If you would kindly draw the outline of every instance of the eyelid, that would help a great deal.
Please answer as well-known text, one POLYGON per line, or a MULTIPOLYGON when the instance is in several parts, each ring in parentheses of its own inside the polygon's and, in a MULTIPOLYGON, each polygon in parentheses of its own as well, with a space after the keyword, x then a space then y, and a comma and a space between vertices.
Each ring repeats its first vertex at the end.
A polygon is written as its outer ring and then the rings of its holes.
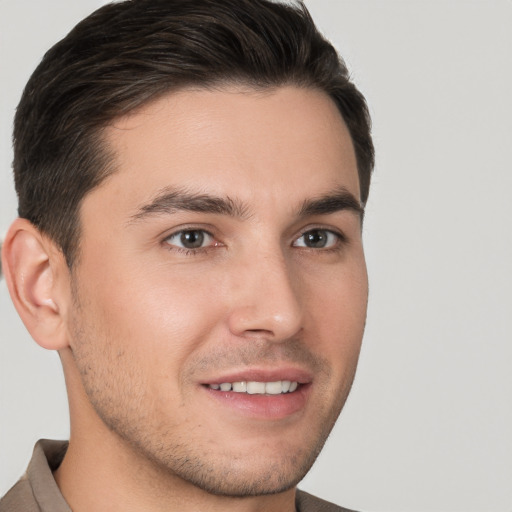
POLYGON ((208 249, 222 245, 222 244, 215 240, 215 236, 212 232, 205 228, 191 225, 187 226, 181 226, 164 236, 161 243, 167 245, 167 249, 179 252, 184 252, 188 254, 193 253, 197 253, 208 250, 208 249), (180 237, 183 233, 194 232, 201 232, 207 236, 210 240, 207 245, 195 248, 184 247, 175 243, 168 242, 169 240, 175 237, 180 237))
POLYGON ((204 232, 213 237, 215 237, 214 232, 215 230, 213 226, 209 224, 194 224, 184 224, 173 227, 161 232, 158 236, 163 241, 171 237, 184 232, 193 231, 199 231, 204 232))
POLYGON ((346 244, 348 240, 345 234, 340 230, 336 228, 324 226, 309 226, 303 229, 300 233, 293 241, 292 246, 299 247, 303 247, 309 249, 320 251, 336 250, 341 245, 346 244), (336 237, 336 243, 328 247, 322 248, 318 248, 310 247, 303 245, 296 245, 296 242, 307 234, 313 231, 321 231, 326 232, 336 237))

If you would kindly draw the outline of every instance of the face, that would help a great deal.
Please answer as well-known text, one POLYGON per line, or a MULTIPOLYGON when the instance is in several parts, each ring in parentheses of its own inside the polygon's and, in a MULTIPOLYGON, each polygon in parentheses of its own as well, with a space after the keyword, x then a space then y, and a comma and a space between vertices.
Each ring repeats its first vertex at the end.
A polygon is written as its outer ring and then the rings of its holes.
POLYGON ((213 493, 234 496, 274 493, 293 487, 309 469, 339 414, 353 380, 364 327, 367 297, 367 280, 361 237, 358 175, 350 136, 333 102, 321 92, 287 87, 266 91, 227 89, 215 91, 189 90, 169 95, 116 122, 105 132, 118 170, 84 199, 81 209, 82 230, 79 262, 73 272, 74 299, 68 318, 71 350, 87 398, 102 423, 120 437, 121 445, 173 476, 213 493))

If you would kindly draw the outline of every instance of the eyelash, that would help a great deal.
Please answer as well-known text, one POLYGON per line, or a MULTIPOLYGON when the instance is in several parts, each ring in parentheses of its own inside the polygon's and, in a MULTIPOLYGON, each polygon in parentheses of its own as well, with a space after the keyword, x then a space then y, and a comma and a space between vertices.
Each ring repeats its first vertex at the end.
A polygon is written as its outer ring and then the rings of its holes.
POLYGON ((215 238, 213 234, 208 231, 204 229, 196 228, 186 228, 170 234, 164 239, 164 243, 168 244, 168 251, 175 251, 186 256, 190 256, 199 255, 205 253, 214 248, 221 246, 222 244, 216 242, 212 245, 209 245, 205 247, 189 248, 184 247, 180 247, 174 244, 169 243, 169 240, 176 237, 179 237, 187 233, 195 233, 193 232, 201 233, 210 237, 214 240, 215 238))
POLYGON ((330 247, 323 248, 325 247, 318 248, 303 246, 295 246, 298 247, 302 247, 302 248, 324 253, 331 252, 339 252, 348 242, 347 237, 341 232, 336 230, 330 229, 323 227, 308 227, 308 229, 302 232, 300 236, 294 240, 294 247, 296 242, 302 238, 306 235, 315 232, 322 232, 335 237, 334 244, 330 247))
MULTIPOLYGON (((324 253, 333 252, 339 252, 343 246, 348 243, 346 236, 341 232, 326 228, 320 227, 310 227, 301 233, 293 242, 292 247, 298 247, 324 253), (316 231, 326 233, 328 236, 333 235, 336 239, 332 247, 322 248, 317 248, 299 245, 295 245, 295 243, 306 235, 316 231)), ((173 233, 164 238, 163 243, 168 244, 168 250, 177 252, 186 256, 191 256, 203 254, 215 248, 223 246, 223 244, 216 242, 214 244, 203 247, 192 248, 180 247, 174 244, 169 243, 169 240, 176 237, 182 236, 187 233, 192 233, 197 232, 212 238, 213 240, 215 239, 214 235, 205 229, 195 228, 186 228, 173 233)))

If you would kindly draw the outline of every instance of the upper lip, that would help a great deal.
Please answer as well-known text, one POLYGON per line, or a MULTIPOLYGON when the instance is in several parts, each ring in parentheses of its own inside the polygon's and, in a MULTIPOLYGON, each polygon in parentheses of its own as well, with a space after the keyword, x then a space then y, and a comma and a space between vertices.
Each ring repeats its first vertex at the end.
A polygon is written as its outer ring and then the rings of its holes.
POLYGON ((202 384, 217 384, 248 381, 265 382, 288 381, 297 382, 301 384, 312 382, 312 376, 311 372, 304 369, 291 367, 277 367, 275 368, 247 368, 217 375, 211 379, 202 381, 202 384))

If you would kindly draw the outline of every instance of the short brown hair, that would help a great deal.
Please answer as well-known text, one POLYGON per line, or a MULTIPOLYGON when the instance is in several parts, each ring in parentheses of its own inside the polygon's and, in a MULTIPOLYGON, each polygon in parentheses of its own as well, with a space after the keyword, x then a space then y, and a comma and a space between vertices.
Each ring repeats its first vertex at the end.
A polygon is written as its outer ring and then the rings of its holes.
POLYGON ((374 160, 374 151, 370 131, 370 119, 365 99, 350 80, 346 66, 333 47, 319 32, 305 6, 301 2, 293 6, 268 0, 129 0, 104 6, 79 23, 67 36, 48 51, 28 82, 17 110, 14 126, 14 174, 19 203, 18 215, 29 220, 59 245, 71 267, 77 252, 80 232, 79 207, 83 197, 113 171, 112 158, 102 138, 102 130, 116 118, 167 92, 190 86, 207 87, 221 83, 240 84, 261 88, 289 85, 319 89, 334 100, 351 134, 357 159, 362 203, 366 203, 374 160))

